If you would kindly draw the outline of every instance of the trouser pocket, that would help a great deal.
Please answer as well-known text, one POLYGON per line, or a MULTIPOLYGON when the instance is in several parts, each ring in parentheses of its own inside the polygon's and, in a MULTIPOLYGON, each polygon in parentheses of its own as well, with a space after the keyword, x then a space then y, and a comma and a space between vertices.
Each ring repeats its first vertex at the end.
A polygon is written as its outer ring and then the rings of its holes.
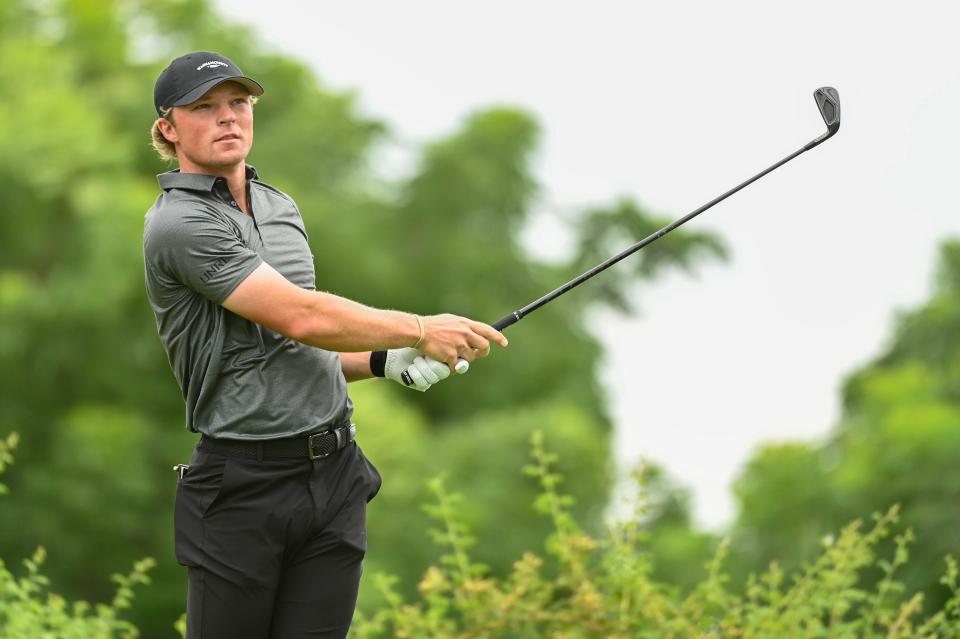
POLYGON ((174 513, 174 530, 175 556, 179 564, 186 566, 200 566, 203 558, 204 538, 203 517, 224 492, 224 487, 230 460, 224 456, 212 455, 197 451, 194 455, 190 465, 181 470, 178 474, 174 513))
POLYGON ((362 463, 363 469, 368 485, 368 490, 366 498, 367 502, 371 501, 379 492, 382 486, 382 478, 379 471, 369 458, 367 458, 358 445, 355 448, 359 458, 362 463))

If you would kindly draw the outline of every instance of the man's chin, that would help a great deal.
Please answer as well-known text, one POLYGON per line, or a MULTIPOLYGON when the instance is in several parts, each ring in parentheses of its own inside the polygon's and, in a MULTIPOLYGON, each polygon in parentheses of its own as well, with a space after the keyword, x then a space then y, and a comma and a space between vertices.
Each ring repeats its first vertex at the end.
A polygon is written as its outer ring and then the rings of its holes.
POLYGON ((232 168, 245 163, 247 153, 235 152, 230 153, 223 153, 217 154, 209 158, 208 162, 208 166, 220 169, 225 169, 232 168))

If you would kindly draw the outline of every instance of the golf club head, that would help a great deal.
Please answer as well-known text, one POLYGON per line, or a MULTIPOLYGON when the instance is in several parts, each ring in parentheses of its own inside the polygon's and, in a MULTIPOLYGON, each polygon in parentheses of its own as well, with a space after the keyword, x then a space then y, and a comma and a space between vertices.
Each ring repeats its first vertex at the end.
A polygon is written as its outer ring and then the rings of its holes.
POLYGON ((814 97, 822 117, 828 129, 828 133, 825 139, 830 137, 838 131, 840 126, 840 104, 838 91, 832 87, 820 87, 814 93, 814 97))

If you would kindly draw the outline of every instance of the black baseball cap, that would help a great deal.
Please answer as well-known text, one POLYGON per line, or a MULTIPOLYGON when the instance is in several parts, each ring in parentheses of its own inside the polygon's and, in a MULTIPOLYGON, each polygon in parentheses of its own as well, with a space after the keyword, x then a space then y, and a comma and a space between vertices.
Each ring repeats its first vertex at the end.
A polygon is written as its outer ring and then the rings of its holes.
POLYGON ((230 60, 221 54, 205 51, 198 51, 183 55, 173 60, 157 79, 154 90, 154 102, 158 115, 162 114, 160 109, 189 104, 197 100, 214 87, 226 81, 233 81, 245 86, 253 96, 263 95, 264 89, 260 84, 251 78, 245 76, 241 70, 230 60))

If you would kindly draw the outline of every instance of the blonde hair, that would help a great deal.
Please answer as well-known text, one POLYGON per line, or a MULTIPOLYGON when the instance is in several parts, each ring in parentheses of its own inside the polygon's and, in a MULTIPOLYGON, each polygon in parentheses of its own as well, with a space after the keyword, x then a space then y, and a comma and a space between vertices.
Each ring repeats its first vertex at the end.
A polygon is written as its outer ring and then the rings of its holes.
POLYGON ((172 107, 160 109, 160 116, 155 120, 151 129, 151 140, 152 146, 161 159, 169 162, 177 159, 176 149, 174 144, 165 137, 160 130, 159 123, 161 118, 173 122, 172 107))
MULTIPOLYGON (((173 107, 160 107, 160 116, 155 120, 151 129, 151 143, 153 148, 161 159, 165 161, 170 162, 177 160, 177 156, 175 144, 167 139, 160 130, 159 123, 160 119, 165 119, 174 124, 173 115, 173 107)), ((258 96, 249 95, 251 107, 258 102, 258 96)))

